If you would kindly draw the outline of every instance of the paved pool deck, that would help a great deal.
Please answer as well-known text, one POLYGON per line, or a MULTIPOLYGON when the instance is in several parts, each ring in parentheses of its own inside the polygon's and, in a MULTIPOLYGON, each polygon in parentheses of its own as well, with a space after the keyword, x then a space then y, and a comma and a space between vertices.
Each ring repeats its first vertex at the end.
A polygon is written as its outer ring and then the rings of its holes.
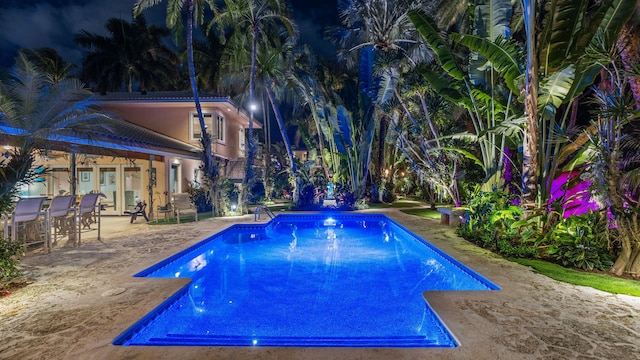
POLYGON ((538 274, 526 267, 507 261, 456 236, 453 228, 441 225, 437 221, 405 214, 396 209, 365 211, 384 213, 501 287, 500 291, 438 291, 425 293, 425 298, 462 345, 452 349, 408 348, 291 348, 269 347, 125 347, 110 345, 113 339, 184 285, 188 280, 132 278, 134 274, 234 223, 254 223, 254 216, 210 219, 173 225, 150 225, 139 219, 132 225, 127 217, 103 217, 102 239, 98 242, 95 230, 83 234, 83 245, 74 248, 62 240, 50 255, 38 250, 30 251, 21 263, 32 283, 0 300, 0 359, 324 359, 636 359, 640 358, 640 298, 606 293, 594 289, 561 283, 538 274))

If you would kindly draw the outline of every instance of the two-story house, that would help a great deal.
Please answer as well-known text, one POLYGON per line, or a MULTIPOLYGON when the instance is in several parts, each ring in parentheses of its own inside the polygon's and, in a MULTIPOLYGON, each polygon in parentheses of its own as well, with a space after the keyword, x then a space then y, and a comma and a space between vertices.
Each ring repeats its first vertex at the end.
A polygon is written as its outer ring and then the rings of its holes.
MULTIPOLYGON (((200 183, 202 178, 199 172, 201 148, 200 142, 201 128, 192 95, 188 92, 151 92, 147 93, 118 93, 96 94, 94 99, 102 111, 116 116, 121 119, 114 128, 116 134, 98 134, 91 141, 76 138, 56 139, 62 143, 41 160, 51 170, 45 177, 45 181, 33 184, 22 190, 22 196, 52 196, 71 191, 72 173, 75 174, 76 193, 81 195, 92 191, 104 193, 105 214, 120 214, 135 207, 137 201, 144 200, 156 207, 169 201, 171 193, 184 192, 190 184, 200 183)), ((226 97, 202 95, 200 101, 206 127, 213 140, 212 148, 221 170, 220 174, 238 182, 244 177, 245 152, 245 131, 249 125, 249 114, 226 97)), ((262 126, 254 121, 254 129, 262 126)))

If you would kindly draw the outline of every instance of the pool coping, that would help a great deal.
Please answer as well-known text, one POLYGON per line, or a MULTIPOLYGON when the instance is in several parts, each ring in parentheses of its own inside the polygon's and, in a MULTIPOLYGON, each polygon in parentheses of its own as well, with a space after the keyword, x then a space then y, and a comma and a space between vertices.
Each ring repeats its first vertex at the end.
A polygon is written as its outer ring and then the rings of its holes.
POLYGON ((197 242, 212 233, 237 223, 255 223, 252 215, 211 219, 177 225, 149 226, 143 223, 130 224, 127 218, 103 217, 102 241, 90 236, 77 248, 58 245, 51 254, 28 253, 21 263, 34 283, 0 300, 0 335, 4 340, 0 345, 0 357, 26 359, 109 359, 163 360, 168 359, 359 360, 460 359, 509 359, 534 360, 546 358, 581 359, 636 359, 640 349, 637 339, 640 335, 640 298, 603 292, 595 289, 558 282, 535 272, 531 268, 511 262, 456 235, 455 229, 439 224, 438 220, 422 218, 393 209, 358 210, 358 213, 384 213, 501 287, 501 291, 464 292, 435 291, 423 294, 462 345, 456 348, 342 348, 149 346, 131 347, 113 346, 110 341, 135 320, 142 317, 183 286, 187 279, 132 278, 134 274, 197 242), (104 295, 113 288, 127 289, 116 294, 104 295))

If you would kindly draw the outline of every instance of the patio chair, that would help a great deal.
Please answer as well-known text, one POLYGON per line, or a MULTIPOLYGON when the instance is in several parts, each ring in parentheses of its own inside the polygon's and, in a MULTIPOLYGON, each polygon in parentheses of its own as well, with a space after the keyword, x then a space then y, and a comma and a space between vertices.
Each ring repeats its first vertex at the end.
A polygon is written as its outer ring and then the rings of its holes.
POLYGON ((23 233, 23 249, 26 253, 28 245, 43 242, 45 251, 49 253, 49 246, 46 234, 46 228, 47 220, 46 213, 43 209, 43 205, 46 197, 35 197, 33 198, 22 198, 18 201, 10 219, 11 229, 11 235, 12 241, 17 241, 19 233, 19 227, 22 223, 23 233), (28 238, 33 235, 33 239, 28 238))
POLYGON ((75 196, 71 195, 55 196, 47 210, 48 222, 48 233, 49 245, 52 246, 57 243, 57 237, 59 232, 62 236, 68 235, 69 241, 73 240, 75 244, 75 221, 76 215, 75 196))
POLYGON ((77 219, 76 217, 77 225, 77 245, 81 245, 81 237, 82 229, 86 228, 91 229, 91 224, 97 223, 97 239, 100 240, 101 207, 99 201, 100 197, 105 195, 98 193, 90 193, 84 195, 80 201, 77 210, 77 219))
POLYGON ((183 193, 177 193, 173 195, 173 207, 178 225, 180 222, 180 216, 184 214, 185 215, 193 215, 195 220, 198 221, 198 215, 197 210, 193 204, 192 204, 190 199, 189 194, 183 193))
POLYGON ((135 208, 131 211, 126 211, 123 213, 131 216, 130 224, 137 220, 137 216, 139 215, 143 216, 146 221, 148 222, 149 220, 147 216, 146 211, 147 203, 144 201, 140 202, 139 201, 135 208))

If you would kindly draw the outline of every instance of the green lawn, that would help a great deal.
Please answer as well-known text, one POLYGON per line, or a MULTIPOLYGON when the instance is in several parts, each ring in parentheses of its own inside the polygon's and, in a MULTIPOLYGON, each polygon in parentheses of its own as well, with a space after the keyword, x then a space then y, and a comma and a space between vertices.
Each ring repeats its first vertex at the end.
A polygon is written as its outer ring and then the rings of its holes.
POLYGON ((266 206, 271 210, 274 212, 285 211, 290 211, 292 206, 292 203, 290 202, 284 202, 286 203, 281 203, 267 204, 266 206))
MULTIPOLYGON (((562 266, 544 261, 527 259, 511 258, 508 260, 527 266, 532 267, 536 272, 556 280, 576 285, 587 286, 603 291, 615 294, 622 294, 640 297, 640 281, 620 278, 604 274, 584 272, 562 267, 562 266)), ((426 208, 418 209, 403 209, 402 212, 409 214, 432 219, 440 219, 440 214, 437 210, 433 210, 426 208)))
POLYGON ((400 211, 407 214, 408 214, 426 218, 439 220, 441 215, 437 210, 433 210, 428 208, 420 208, 418 209, 404 209, 400 211))
POLYGON ((584 286, 588 286, 596 289, 615 294, 622 294, 640 297, 640 281, 619 278, 604 274, 577 271, 572 269, 565 268, 559 265, 543 261, 538 260, 511 258, 510 260, 526 266, 532 267, 536 272, 554 279, 560 281, 576 285, 584 286))
POLYGON ((397 208, 412 208, 424 206, 429 206, 430 205, 418 200, 402 199, 389 204, 390 203, 368 203, 369 208, 374 209, 397 208))

